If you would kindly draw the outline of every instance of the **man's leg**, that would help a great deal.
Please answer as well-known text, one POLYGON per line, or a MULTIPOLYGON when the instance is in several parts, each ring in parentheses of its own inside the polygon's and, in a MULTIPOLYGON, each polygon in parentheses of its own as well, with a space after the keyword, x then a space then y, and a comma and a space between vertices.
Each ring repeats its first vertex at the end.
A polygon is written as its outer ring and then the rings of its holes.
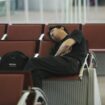
POLYGON ((53 74, 50 73, 43 70, 36 70, 32 71, 33 86, 34 85, 35 87, 39 87, 42 88, 42 80, 46 79, 47 78, 52 76, 53 74))
POLYGON ((32 73, 33 82, 34 86, 36 86, 41 87, 42 85, 42 80, 49 77, 54 76, 59 76, 64 75, 64 76, 77 73, 79 72, 79 65, 76 59, 75 61, 73 58, 69 59, 69 62, 67 59, 66 61, 60 57, 61 58, 57 57, 58 58, 52 57, 46 57, 44 58, 34 58, 29 61, 25 67, 24 70, 29 71, 33 72, 32 73))
POLYGON ((41 62, 39 59, 35 59, 34 57, 34 61, 35 60, 33 64, 33 60, 32 61, 33 57, 32 59, 29 60, 24 68, 24 71, 30 71, 32 74, 33 85, 36 87, 38 87, 42 88, 42 80, 51 76, 51 73, 46 71, 45 68, 43 70, 43 63, 42 65, 40 64, 41 62), (40 63, 39 63, 39 62, 40 62, 40 63))

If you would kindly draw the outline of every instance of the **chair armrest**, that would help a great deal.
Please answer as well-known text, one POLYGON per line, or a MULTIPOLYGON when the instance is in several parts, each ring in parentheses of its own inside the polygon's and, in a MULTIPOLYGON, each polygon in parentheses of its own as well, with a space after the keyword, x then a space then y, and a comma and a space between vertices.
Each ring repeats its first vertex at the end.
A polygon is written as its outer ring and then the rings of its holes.
POLYGON ((97 66, 97 59, 95 53, 92 51, 89 52, 90 56, 89 68, 96 68, 97 66))
POLYGON ((37 58, 39 55, 39 53, 36 53, 34 56, 34 58, 37 58))
POLYGON ((40 41, 43 40, 44 34, 41 34, 41 36, 39 38, 40 41))
POLYGON ((1 55, 0 57, 0 61, 2 59, 1 55))
POLYGON ((79 77, 82 81, 83 75, 83 73, 85 69, 85 66, 88 70, 88 65, 87 60, 89 56, 89 54, 87 54, 85 58, 84 62, 80 69, 79 76, 79 77))
POLYGON ((1 39, 2 40, 6 40, 7 36, 7 34, 4 34, 1 39))

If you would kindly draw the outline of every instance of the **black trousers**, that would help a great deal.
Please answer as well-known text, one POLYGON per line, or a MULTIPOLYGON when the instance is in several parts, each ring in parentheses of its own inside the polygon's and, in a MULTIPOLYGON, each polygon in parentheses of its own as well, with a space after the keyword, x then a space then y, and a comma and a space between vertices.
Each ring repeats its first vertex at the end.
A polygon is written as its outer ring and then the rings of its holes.
POLYGON ((79 73, 80 68, 80 64, 78 60, 71 57, 69 57, 69 59, 64 57, 58 56, 59 57, 49 56, 47 57, 31 58, 26 65, 24 69, 26 71, 31 71, 32 74, 33 84, 35 87, 40 87, 41 89, 42 85, 42 80, 53 76, 64 76, 71 75, 79 73))

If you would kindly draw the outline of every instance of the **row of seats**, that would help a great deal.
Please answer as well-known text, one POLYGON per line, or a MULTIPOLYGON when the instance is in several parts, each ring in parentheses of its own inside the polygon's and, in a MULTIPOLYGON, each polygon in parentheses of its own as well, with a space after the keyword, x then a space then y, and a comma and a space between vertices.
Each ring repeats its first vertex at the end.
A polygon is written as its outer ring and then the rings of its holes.
POLYGON ((7 36, 7 40, 16 40, 14 41, 19 40, 29 40, 27 41, 31 40, 29 41, 36 40, 37 40, 43 32, 43 30, 44 24, 16 24, 10 25, 4 24, 0 24, 0 27, 4 27, 2 28, 0 28, 1 32, 0 30, 0 35, 2 38, 3 34, 5 34, 6 32, 7 36))
MULTIPOLYGON (((16 24, 10 25, 4 24, 0 24, 0 35, 2 38, 3 34, 7 33, 7 38, 6 40, 0 41, 0 56, 2 56, 8 51, 19 50, 26 54, 27 56, 32 57, 34 54, 43 51, 39 48, 43 48, 40 46, 43 46, 42 43, 53 43, 48 41, 50 41, 50 40, 48 36, 48 27, 51 25, 55 25, 53 24, 46 25, 42 24, 16 24), (43 32, 44 34, 44 36, 40 42, 38 41, 43 32), (28 50, 30 47, 30 51, 28 50), (7 32, 6 31, 7 28, 7 32), (26 46, 28 47, 25 47, 26 46)), ((94 51, 98 51, 103 49, 104 51, 105 47, 104 41, 105 37, 105 32, 104 27, 105 29, 105 24, 87 24, 83 25, 77 24, 63 24, 67 29, 69 32, 74 30, 75 29, 81 29, 83 32, 85 36, 88 41, 89 49, 93 49, 94 51)), ((43 53, 40 54, 44 55, 44 49, 43 53)), ((48 46, 50 45, 45 45, 48 46)))
MULTIPOLYGON (((38 42, 40 41, 38 41, 42 33, 45 33, 45 35, 43 39, 47 42, 44 43, 49 43, 49 39, 47 35, 48 31, 48 25, 45 26, 45 30, 44 28, 44 24, 14 24, 12 25, 8 25, 7 30, 7 36, 6 40, 4 40, 0 41, 0 47, 1 51, 0 52, 0 56, 2 56, 8 52, 15 50, 18 50, 22 52, 28 56, 29 57, 35 56, 34 55, 35 53, 42 52, 37 50, 40 50, 38 49, 42 50, 39 47, 39 46, 43 45, 38 42)), ((66 28, 70 31, 70 30, 79 29, 80 25, 78 24, 67 24, 63 25, 67 27, 66 28)), ((4 27, 3 23, 1 26, 2 27, 4 27)), ((5 26, 7 26, 6 24, 5 26)))
POLYGON ((6 53, 14 51, 19 51, 23 53, 27 56, 30 57, 34 57, 34 56, 36 53, 39 53, 40 56, 45 56, 49 55, 49 54, 51 47, 55 44, 53 42, 49 41, 40 41, 39 50, 38 52, 36 50, 37 45, 37 41, 0 41, 0 55, 1 57, 5 55, 6 53))
MULTIPOLYGON (((49 53, 51 46, 53 46, 54 43, 50 41, 50 40, 47 34, 48 32, 48 26, 51 25, 55 25, 53 24, 45 25, 44 27, 44 24, 33 24, 35 25, 31 24, 20 24, 16 25, 18 24, 12 24, 14 25, 9 25, 7 29, 8 31, 7 30, 7 35, 10 36, 9 35, 13 37, 13 36, 15 37, 16 35, 16 39, 17 39, 18 39, 18 40, 10 40, 8 39, 9 37, 7 37, 7 39, 9 40, 6 40, 0 41, 0 55, 1 57, 7 53, 12 51, 16 51, 17 50, 22 52, 29 57, 33 57, 35 55, 33 54, 39 53, 40 56, 47 56, 49 53), (30 37, 30 38, 34 38, 33 37, 32 35, 36 32, 35 31, 41 32, 39 33, 43 33, 42 30, 44 30, 45 37, 44 35, 43 40, 39 41, 36 37, 36 40, 30 40, 27 38, 30 37), (21 38, 21 36, 24 36, 24 38, 23 38, 24 40, 21 40, 20 41, 18 38, 22 39, 21 38), (26 38, 28 39, 26 40, 25 40, 25 36, 27 36, 29 36, 27 37, 26 38), (36 30, 35 29, 36 26, 36 30), (30 35, 31 33, 31 37, 30 35), (39 27, 41 28, 38 28, 39 27), (42 28, 43 27, 45 28, 42 28), (22 34, 23 33, 25 34, 22 34)), ((104 28, 103 28, 105 25, 103 24, 97 24, 99 25, 94 24, 94 25, 92 24, 86 24, 84 28, 87 27, 86 29, 81 28, 81 25, 79 24, 63 24, 67 29, 69 31, 76 29, 88 30, 85 35, 88 39, 88 36, 92 39, 90 40, 92 44, 96 46, 94 49, 97 49, 98 46, 98 49, 103 49, 104 49, 104 46, 103 42, 104 41, 99 42, 97 40, 95 45, 93 42, 95 42, 92 38, 93 38, 92 35, 90 36, 91 35, 89 34, 93 32, 92 27, 94 28, 93 26, 95 25, 97 29, 100 25, 99 32, 101 29, 104 34, 104 28), (101 45, 101 48, 100 47, 100 45, 101 44, 103 45, 102 47, 101 45), (91 28, 88 27, 91 26, 91 28), (97 44, 98 43, 99 43, 100 42, 101 43, 97 44), (90 32, 90 33, 89 33, 88 32, 90 32)), ((101 36, 103 35, 101 32, 101 36)), ((89 43, 89 47, 91 44, 89 43)), ((7 25, 6 26, 7 28, 7 25)), ((88 41, 89 42, 89 39, 88 41)))
MULTIPOLYGON (((48 31, 48 27, 51 25, 55 25, 53 24, 47 24, 49 25, 41 24, 14 24, 10 25, 4 24, 0 24, 0 38, 2 38, 3 34, 5 34, 6 32, 7 36, 7 40, 17 41, 18 40, 26 40, 30 41, 34 40, 38 40, 43 33, 44 33, 43 41, 44 40, 49 40, 48 35, 47 37, 48 31)), ((90 50, 91 49, 105 49, 105 41, 104 43, 105 35, 105 24, 87 24, 83 25, 79 24, 61 24, 64 25, 70 33, 72 31, 75 29, 83 30, 82 31, 83 33, 87 40, 88 40, 90 50)))
MULTIPOLYGON (((0 27, 4 27, 2 28, 0 28, 0 30, 2 30, 0 33, 1 38, 3 35, 4 34, 6 33, 8 37, 7 36, 7 40, 16 40, 14 41, 19 40, 32 40, 30 41, 34 40, 38 40, 41 34, 43 33, 47 35, 48 31, 48 26, 52 24, 47 25, 41 24, 18 24, 8 25, 8 26, 4 24, 1 24, 0 27), (5 30, 7 31, 4 31, 5 30)), ((81 29, 79 27, 81 26, 78 24, 61 24, 64 25, 69 31, 69 32, 75 29, 81 29)), ((47 39, 45 35, 45 40, 49 40, 48 37, 47 39)), ((52 25, 54 25, 53 23, 52 25)))
MULTIPOLYGON (((2 42, 0 40, 0 49, 2 49, 0 52, 0 56, 4 56, 2 55, 8 52, 6 51, 12 51, 11 49, 12 46, 16 45, 14 41, 20 41, 17 46, 20 46, 21 44, 21 41, 23 41, 22 43, 28 43, 24 41, 33 41, 35 41, 30 43, 35 43, 34 48, 30 47, 31 50, 31 48, 34 49, 29 52, 28 50, 28 54, 25 52, 25 53, 26 55, 32 57, 34 54, 39 52, 40 53, 40 56, 44 56, 45 54, 44 55, 45 51, 48 55, 48 51, 47 53, 46 50, 42 50, 40 49, 44 49, 42 44, 43 43, 52 43, 50 42, 49 42, 48 31, 48 27, 55 24, 47 24, 49 25, 41 24, 14 24, 10 25, 4 24, 0 24, 0 33, 1 39, 4 32, 5 34, 6 32, 7 36, 6 41, 2 42), (8 44, 7 47, 6 47, 2 47, 6 45, 7 42, 7 44, 9 43, 14 44, 10 46, 8 44), (39 39, 42 39, 43 41, 44 42, 39 42, 39 39), (7 49, 8 45, 9 47, 9 49, 7 50, 7 49), (44 38, 43 36, 44 34, 44 38), (5 48, 3 49, 1 48, 5 48), (42 53, 40 52, 44 52, 42 53), (35 34, 36 33, 38 34, 35 34), (40 37, 41 36, 43 37, 40 37), (10 41, 12 42, 9 42, 10 41), (20 45, 19 44, 20 42, 20 45)), ((61 24, 64 25, 66 27, 69 32, 74 30, 75 29, 81 29, 84 34, 84 35, 88 42, 88 46, 90 50, 94 51, 96 54, 98 59, 98 67, 99 71, 97 71, 99 75, 105 74, 105 72, 103 70, 104 66, 103 68, 104 63, 103 65, 104 60, 105 44, 104 40, 105 38, 105 24, 93 23, 91 24, 83 24, 85 25, 77 24, 61 24), (102 61, 101 64, 99 61, 101 61, 100 59, 104 59, 102 61), (103 56, 103 57, 100 56, 104 55, 103 56)), ((27 51, 30 45, 26 48, 21 46, 20 51, 24 52, 22 50, 26 49, 27 51)), ((16 47, 15 50, 18 50, 16 47)), ((48 46, 50 45, 45 45, 48 46)))
MULTIPOLYGON (((64 105, 64 104, 68 105, 72 104, 73 105, 101 105, 99 92, 97 79, 96 74, 96 70, 93 68, 87 69, 86 67, 86 69, 84 72, 84 73, 83 77, 81 81, 80 80, 78 77, 78 75, 66 77, 55 78, 44 80, 43 81, 43 89, 46 94, 48 98, 48 104, 53 105, 64 105), (57 100, 59 101, 56 101, 57 100)), ((23 89, 27 89, 29 87, 27 86, 32 86, 32 82, 30 77, 30 74, 26 74, 25 72, 0 72, 0 84, 2 85, 0 88, 0 93, 3 93, 1 94, 0 95, 0 104, 5 105, 15 105, 17 104, 19 100, 23 89), (11 93, 11 97, 10 95, 11 93)), ((48 50, 43 54, 48 54, 46 53, 48 50)), ((42 45, 46 45, 46 43, 45 43, 42 45)), ((27 73, 29 73, 28 71, 27 73)))
MULTIPOLYGON (((100 96, 99 94, 98 83, 96 74, 96 70, 94 69, 89 69, 89 71, 85 70, 84 73, 84 75, 82 81, 81 81, 78 79, 73 79, 71 78, 67 79, 62 78, 58 79, 59 78, 48 79, 43 81, 43 89, 46 94, 48 98, 48 105, 65 105, 63 104, 70 105, 101 105, 100 96)), ((27 82, 29 79, 30 78, 26 75, 27 78, 23 77, 26 76, 21 73, 13 72, 12 73, 8 72, 2 73, 4 72, 0 72, 0 105, 17 105, 17 104, 21 98, 22 93, 25 94, 24 92, 27 92, 27 90, 23 92, 24 82, 25 81, 27 82)), ((27 85, 25 83, 25 87, 26 86, 31 86, 31 84, 27 84, 27 85)), ((22 101, 25 101, 25 97, 24 100, 22 101)), ((28 82, 30 83, 30 81, 28 82)), ((25 89, 27 89, 26 87, 25 89)), ((19 105, 21 105, 20 103, 19 105)))
MULTIPOLYGON (((91 105, 101 105, 100 103, 100 99, 99 95, 98 95, 94 93, 99 93, 98 86, 96 85, 98 85, 96 80, 97 80, 94 68, 90 68, 90 70, 86 69, 84 72, 84 75, 82 81, 80 81, 79 77, 78 79, 78 75, 66 77, 56 78, 48 79, 43 81, 43 89, 47 95, 47 96, 49 100, 49 105, 64 105, 64 104, 68 105, 72 104, 73 105, 86 105, 84 104, 91 105), (55 101, 58 100, 60 101, 55 101), (81 97, 82 95, 82 99, 81 97)), ((12 40, 8 39, 9 38, 9 34, 8 34, 7 40, 0 41, 0 52, 3 57, 3 54, 9 51, 18 50, 22 51, 24 53, 28 56, 31 57, 37 52, 38 52, 40 56, 47 56, 49 53, 50 49, 53 45, 54 43, 50 41, 47 35, 48 31, 48 25, 45 25, 42 33, 45 33, 43 39, 44 40, 39 41, 39 38, 35 39, 34 37, 32 40, 25 39, 23 40, 17 40, 18 35, 16 35, 16 39, 14 41, 14 39, 12 40), (40 50, 37 50, 38 49, 40 50)), ((83 32, 83 28, 82 25, 76 24, 69 24, 65 25, 68 30, 81 29, 83 32)), ((19 30, 22 30, 21 33, 23 33, 23 30, 21 29, 22 27, 17 30, 12 36, 16 33, 17 34, 19 34, 19 30)), ((28 33, 27 31, 32 31, 27 29, 26 28, 25 32, 28 33)), ((21 39, 21 36, 18 37, 21 39)), ((21 26, 23 26, 22 24, 21 26)), ((18 27, 20 27, 19 25, 18 27)), ((6 29, 8 30, 8 28, 6 29)), ((8 31, 6 32, 8 33, 8 31)), ((96 48, 98 48, 97 46, 96 48)))

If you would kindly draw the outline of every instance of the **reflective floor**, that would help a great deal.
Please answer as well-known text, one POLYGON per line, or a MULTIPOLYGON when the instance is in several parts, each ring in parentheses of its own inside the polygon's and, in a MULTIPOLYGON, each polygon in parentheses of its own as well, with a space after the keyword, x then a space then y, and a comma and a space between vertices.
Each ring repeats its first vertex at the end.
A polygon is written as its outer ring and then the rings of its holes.
POLYGON ((8 16, 5 14, 0 15, 0 23, 105 23, 105 15, 104 10, 105 12, 105 6, 102 6, 98 7, 87 7, 86 13, 86 17, 84 20, 84 15, 82 10, 81 15, 81 19, 78 18, 78 13, 76 18, 75 16, 75 11, 72 11, 72 15, 73 15, 72 17, 70 16, 71 14, 68 14, 68 17, 64 16, 66 15, 65 11, 63 14, 61 11, 56 12, 54 11, 44 11, 44 13, 42 13, 38 11, 30 11, 27 13, 24 11, 12 11, 10 16, 8 16))

